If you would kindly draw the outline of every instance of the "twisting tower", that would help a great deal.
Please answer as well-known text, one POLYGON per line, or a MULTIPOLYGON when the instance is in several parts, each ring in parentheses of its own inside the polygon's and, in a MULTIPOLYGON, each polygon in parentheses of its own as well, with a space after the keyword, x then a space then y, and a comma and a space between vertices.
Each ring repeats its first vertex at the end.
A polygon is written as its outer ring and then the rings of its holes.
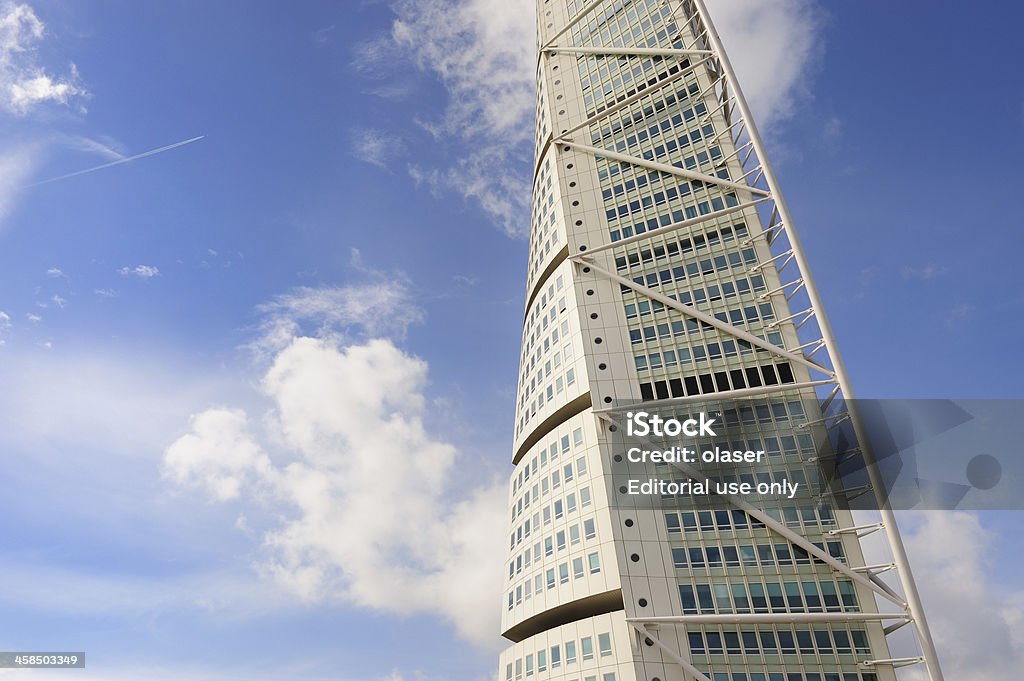
POLYGON ((842 363, 791 219, 745 100, 703 0, 538 0, 537 95, 533 208, 525 317, 516 411, 507 578, 502 605, 502 634, 514 643, 501 656, 499 680, 648 681, 893 681, 899 667, 922 663, 933 681, 942 676, 892 512, 881 500, 878 522, 858 525, 830 489, 815 486, 814 460, 829 450, 829 436, 838 423, 850 425, 860 443, 836 455, 861 457, 870 490, 883 489, 842 363), (705 509, 644 504, 625 496, 617 481, 625 464, 613 441, 617 415, 640 406, 686 412, 712 405, 735 424, 740 446, 767 450, 766 480, 781 471, 806 481, 812 496, 789 500, 721 496, 705 509), (893 562, 866 566, 859 539, 875 530, 885 534, 893 562), (892 657, 886 637, 909 624, 916 633, 920 656, 892 657))

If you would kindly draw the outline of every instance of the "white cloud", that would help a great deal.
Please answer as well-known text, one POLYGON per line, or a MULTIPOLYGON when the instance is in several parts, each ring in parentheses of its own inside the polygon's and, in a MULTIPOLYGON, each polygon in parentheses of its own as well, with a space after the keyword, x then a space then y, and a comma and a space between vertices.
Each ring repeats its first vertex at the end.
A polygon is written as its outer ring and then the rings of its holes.
POLYGON ((708 0, 709 10, 737 74, 741 86, 760 128, 768 129, 792 115, 795 104, 808 95, 807 80, 817 52, 821 50, 819 13, 810 0, 708 0))
POLYGON ((945 274, 949 271, 945 266, 935 263, 929 263, 920 267, 904 266, 902 270, 903 279, 918 279, 924 281, 932 280, 945 274))
POLYGON ((141 264, 134 267, 126 266, 122 267, 117 271, 123 276, 134 276, 143 279, 149 279, 159 275, 160 274, 159 267, 141 264))
POLYGON ((948 310, 945 317, 946 325, 950 327, 956 326, 964 322, 972 316, 977 308, 974 304, 966 302, 962 302, 954 305, 948 310))
POLYGON ((265 473, 270 461, 258 446, 247 434, 247 419, 243 410, 211 409, 192 417, 189 434, 180 438, 167 450, 164 460, 166 473, 177 483, 203 486, 216 499, 221 501, 236 498, 247 476, 251 473, 265 473))
POLYGON ((264 532, 262 572, 308 602, 340 601, 397 615, 435 614, 449 621, 463 638, 482 645, 495 644, 505 510, 504 485, 490 479, 462 488, 475 466, 460 469, 455 462, 467 460, 447 439, 432 432, 427 364, 383 337, 343 340, 331 331, 338 325, 368 325, 362 331, 381 331, 378 320, 394 309, 405 321, 386 320, 384 328, 399 332, 420 314, 403 292, 376 285, 366 288, 305 289, 277 298, 262 311, 292 323, 278 326, 284 333, 259 384, 271 407, 257 420, 238 409, 212 408, 193 417, 189 432, 166 449, 165 470, 172 479, 204 489, 214 498, 266 503, 281 524, 264 532), (298 331, 297 318, 321 322, 321 337, 302 336, 298 331), (361 294, 377 297, 383 303, 368 305, 361 294))
POLYGON ((10 315, 0 309, 0 347, 4 346, 6 343, 5 337, 12 326, 10 315))
POLYGON ((387 168, 393 160, 404 152, 405 146, 401 139, 396 136, 381 130, 360 128, 352 131, 351 135, 354 155, 360 160, 382 168, 387 168))
MULTIPOLYGON (((993 584, 989 569, 998 537, 984 527, 976 514, 956 511, 902 513, 901 519, 909 531, 906 535, 907 548, 946 678, 968 681, 1018 678, 1024 663, 1024 590, 1018 583, 1015 590, 993 584)), ((920 669, 912 668, 907 673, 907 681, 924 681, 925 677, 920 669)), ((1013 551, 1005 547, 999 547, 1001 553, 1013 551)))
POLYGON ((409 326, 423 320, 423 311, 411 301, 407 283, 401 274, 387 275, 363 268, 362 271, 370 275, 373 281, 363 284, 340 287, 299 287, 286 294, 279 295, 259 308, 264 317, 261 327, 261 337, 249 347, 258 353, 279 350, 291 342, 294 336, 299 335, 304 323, 311 323, 317 326, 314 330, 322 334, 342 333, 353 328, 361 329, 370 335, 384 335, 403 338, 409 326))
POLYGON ((87 94, 78 83, 78 73, 74 64, 69 65, 69 73, 66 77, 52 76, 36 62, 36 47, 45 35, 45 26, 29 5, 6 2, 0 5, 0 104, 17 115, 24 115, 41 103, 52 102, 67 104, 73 97, 87 94))
POLYGON ((67 300, 56 294, 51 297, 51 301, 60 309, 65 308, 67 304, 67 300))
POLYGON ((53 267, 48 269, 46 273, 48 277, 59 278, 66 276, 62 270, 55 267, 53 267))
MULTIPOLYGON (((529 181, 534 109, 535 53, 535 1, 529 0, 401 0, 393 7, 397 15, 389 39, 375 39, 360 46, 356 64, 373 78, 396 53, 408 56, 420 69, 438 78, 450 95, 444 116, 437 122, 421 122, 424 128, 446 143, 460 142, 464 150, 454 161, 435 167, 411 166, 410 175, 436 192, 453 191, 477 202, 509 236, 524 236, 528 228, 530 193, 529 181)), ((713 0, 710 7, 760 126, 768 129, 794 112, 794 104, 807 94, 805 82, 819 43, 817 14, 810 0, 713 0)))
POLYGON ((43 318, 41 316, 31 313, 26 313, 26 319, 31 322, 36 323, 40 322, 43 318))
POLYGON ((33 146, 15 146, 0 153, 0 223, 4 220, 13 209, 16 198, 36 169, 39 162, 39 150, 33 146))
POLYGON ((113 289, 109 288, 98 288, 94 289, 94 293, 99 296, 105 298, 114 298, 119 295, 117 291, 113 289))

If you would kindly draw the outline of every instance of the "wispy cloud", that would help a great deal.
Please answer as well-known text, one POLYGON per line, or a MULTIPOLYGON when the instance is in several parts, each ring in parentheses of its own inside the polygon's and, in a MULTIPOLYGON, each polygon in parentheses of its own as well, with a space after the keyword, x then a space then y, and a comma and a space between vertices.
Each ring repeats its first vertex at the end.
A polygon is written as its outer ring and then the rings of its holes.
POLYGON ((23 145, 11 147, 0 153, 0 223, 4 220, 14 208, 15 200, 25 184, 35 171, 40 162, 40 148, 36 145, 23 145))
POLYGON ((120 149, 120 144, 111 138, 104 138, 100 139, 89 137, 75 135, 63 137, 61 139, 65 146, 78 151, 95 154, 106 158, 111 161, 122 160, 126 157, 120 149))
POLYGON ((117 291, 113 289, 109 288, 94 288, 94 294, 103 298, 114 298, 119 295, 117 291))
POLYGON ((61 278, 66 277, 65 273, 61 269, 56 267, 51 267, 46 272, 47 276, 54 278, 61 278))
POLYGON ((955 327, 969 319, 974 314, 976 307, 973 303, 962 302, 954 305, 947 311, 945 319, 947 327, 955 327))
POLYGON ((358 159, 381 168, 388 168, 392 161, 404 153, 405 145, 400 137, 385 131, 375 129, 362 128, 351 131, 353 153, 358 159))
POLYGON ((160 271, 158 267, 144 264, 141 264, 134 267, 126 266, 119 269, 118 273, 126 277, 136 277, 140 279, 150 279, 159 275, 160 271))
POLYGON ((313 41, 316 45, 321 46, 326 45, 330 40, 331 35, 335 30, 336 26, 332 24, 318 29, 313 34, 313 41))
MULTIPOLYGON (((364 74, 380 79, 380 72, 391 74, 395 55, 403 55, 423 71, 441 82, 449 94, 448 105, 440 118, 416 121, 454 153, 438 155, 442 162, 410 164, 409 173, 418 183, 439 194, 454 192, 479 205, 508 236, 521 237, 528 232, 534 105, 535 51, 535 3, 531 0, 401 0, 393 7, 396 15, 390 34, 364 42, 357 49, 356 64, 364 74)), ((807 94, 804 82, 820 49, 818 14, 809 0, 785 0, 769 3, 752 0, 716 0, 710 6, 759 121, 767 129, 792 114, 795 103, 807 94)))
POLYGON ((902 267, 902 275, 904 279, 914 279, 924 281, 932 280, 942 276, 948 272, 948 268, 942 265, 934 263, 929 263, 919 267, 909 266, 902 267))
POLYGON ((45 35, 45 26, 30 5, 5 2, 0 5, 0 105, 16 115, 24 115, 43 102, 69 103, 74 97, 87 95, 86 91, 79 83, 79 74, 74 64, 69 64, 67 76, 52 76, 38 61, 36 48, 45 35))
POLYGON ((0 310, 0 346, 6 345, 6 341, 5 337, 12 326, 11 318, 10 315, 2 310, 0 310))

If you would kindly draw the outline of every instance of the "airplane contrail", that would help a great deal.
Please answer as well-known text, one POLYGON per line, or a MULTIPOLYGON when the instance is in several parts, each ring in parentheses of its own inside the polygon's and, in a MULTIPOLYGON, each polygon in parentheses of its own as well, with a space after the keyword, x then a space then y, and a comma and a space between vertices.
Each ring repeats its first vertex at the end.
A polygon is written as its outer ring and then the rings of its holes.
POLYGON ((24 186, 25 189, 39 186, 74 177, 94 172, 100 170, 126 163, 157 154, 187 145, 203 139, 206 135, 202 135, 182 141, 103 164, 93 167, 66 174, 24 186))

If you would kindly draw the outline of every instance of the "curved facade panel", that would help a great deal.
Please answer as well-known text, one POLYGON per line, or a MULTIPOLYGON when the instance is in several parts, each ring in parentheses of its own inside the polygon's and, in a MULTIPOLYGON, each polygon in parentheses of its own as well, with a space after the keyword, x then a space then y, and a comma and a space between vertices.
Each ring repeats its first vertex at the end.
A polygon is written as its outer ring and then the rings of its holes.
POLYGON ((914 598, 904 598, 866 569, 852 515, 833 499, 814 462, 828 446, 827 408, 848 389, 787 213, 730 70, 701 3, 646 0, 538 0, 537 126, 533 210, 509 500, 510 527, 501 631, 514 644, 501 655, 499 679, 598 681, 894 681, 896 667, 922 660, 891 658, 883 629, 893 619, 920 624, 914 598), (786 498, 718 498, 709 506, 651 504, 626 493, 619 479, 629 471, 616 444, 615 424, 625 410, 640 404, 687 413, 697 405, 713 404, 731 425, 732 442, 708 439, 705 445, 764 449, 768 461, 749 473, 751 482, 784 476, 803 481, 808 495, 786 498), (880 597, 894 615, 878 615, 880 597))

